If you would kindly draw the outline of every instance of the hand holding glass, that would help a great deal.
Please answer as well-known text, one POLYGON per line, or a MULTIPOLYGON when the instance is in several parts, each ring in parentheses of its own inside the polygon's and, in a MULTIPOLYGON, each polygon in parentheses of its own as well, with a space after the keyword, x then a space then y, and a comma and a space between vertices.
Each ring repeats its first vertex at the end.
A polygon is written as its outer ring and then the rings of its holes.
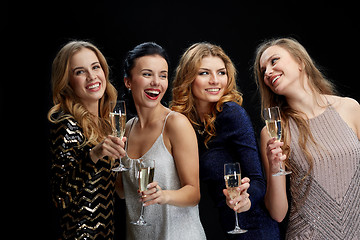
MULTIPOLYGON (((267 129, 270 137, 272 138, 276 138, 276 141, 280 141, 281 139, 282 134, 281 119, 280 111, 278 107, 271 107, 269 108, 265 108, 263 114, 266 124, 267 129)), ((271 176, 277 176, 286 175, 291 173, 291 171, 285 171, 282 167, 281 161, 280 164, 279 162, 280 168, 279 172, 276 173, 271 176)))
MULTIPOLYGON (((150 159, 139 159, 136 165, 137 165, 137 174, 139 189, 140 193, 146 190, 149 183, 153 182, 155 165, 155 161, 150 159)), ((144 220, 144 206, 142 203, 140 216, 137 221, 131 222, 131 224, 139 226, 148 226, 152 225, 148 223, 144 220)))
MULTIPOLYGON (((126 112, 125 101, 119 100, 117 101, 111 101, 110 104, 110 111, 111 109, 110 116, 110 120, 112 128, 112 135, 120 138, 121 139, 123 138, 125 133, 126 117, 126 112)), ((120 158, 120 163, 118 167, 111 169, 114 171, 127 171, 130 169, 123 165, 121 160, 120 158)))
MULTIPOLYGON (((236 190, 241 184, 241 175, 240 164, 238 163, 228 163, 224 164, 224 176, 227 190, 229 195, 231 199, 233 199, 239 196, 240 192, 236 190)), ((235 226, 234 230, 227 232, 230 234, 239 234, 247 232, 247 230, 242 229, 239 227, 238 220, 238 216, 236 211, 235 213, 235 217, 236 219, 235 226)))

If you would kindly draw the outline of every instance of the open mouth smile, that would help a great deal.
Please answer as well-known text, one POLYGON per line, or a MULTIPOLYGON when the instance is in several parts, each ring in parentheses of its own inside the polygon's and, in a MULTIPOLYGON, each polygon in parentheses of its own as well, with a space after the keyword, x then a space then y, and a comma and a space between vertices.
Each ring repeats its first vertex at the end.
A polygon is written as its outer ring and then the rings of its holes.
POLYGON ((271 84, 274 85, 276 82, 281 76, 282 75, 276 75, 278 76, 273 76, 275 77, 271 80, 271 84))
POLYGON ((95 82, 97 83, 88 84, 90 85, 86 86, 86 89, 91 91, 95 91, 94 92, 99 90, 101 85, 101 83, 99 82, 95 82))
POLYGON ((147 97, 152 100, 156 100, 160 95, 160 90, 156 89, 145 89, 144 92, 146 96, 147 97))

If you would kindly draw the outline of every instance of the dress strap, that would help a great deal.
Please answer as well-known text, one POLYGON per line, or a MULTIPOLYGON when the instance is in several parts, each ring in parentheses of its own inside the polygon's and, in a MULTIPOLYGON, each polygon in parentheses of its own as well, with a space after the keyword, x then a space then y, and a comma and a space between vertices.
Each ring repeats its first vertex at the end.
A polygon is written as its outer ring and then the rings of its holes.
POLYGON ((166 122, 168 118, 174 111, 172 111, 168 113, 165 119, 162 130, 161 134, 163 134, 163 133, 165 126, 166 122))
MULTIPOLYGON (((132 131, 133 126, 136 121, 134 120, 137 120, 137 117, 135 117, 130 120, 128 121, 132 121, 129 131, 127 135, 127 139, 126 143, 127 143, 130 135, 131 129, 132 131)), ((128 144, 126 144, 125 151, 129 150, 128 149, 128 144)))

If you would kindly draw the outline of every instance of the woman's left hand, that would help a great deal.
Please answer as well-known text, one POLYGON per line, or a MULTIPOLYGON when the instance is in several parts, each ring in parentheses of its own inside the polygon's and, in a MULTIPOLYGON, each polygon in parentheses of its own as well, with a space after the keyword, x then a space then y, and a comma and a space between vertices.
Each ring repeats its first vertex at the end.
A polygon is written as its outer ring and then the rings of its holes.
POLYGON ((251 202, 249 198, 249 193, 248 195, 247 190, 250 186, 250 179, 246 177, 241 180, 241 186, 240 186, 235 190, 241 193, 240 194, 239 196, 233 199, 230 198, 229 194, 227 189, 223 189, 223 192, 226 197, 226 202, 229 207, 235 211, 239 213, 244 212, 249 210, 251 206, 251 202))
POLYGON ((144 206, 147 206, 155 204, 165 204, 167 203, 166 198, 166 194, 161 188, 158 184, 158 182, 153 182, 148 185, 147 190, 140 193, 141 194, 141 198, 140 201, 142 201, 144 206))

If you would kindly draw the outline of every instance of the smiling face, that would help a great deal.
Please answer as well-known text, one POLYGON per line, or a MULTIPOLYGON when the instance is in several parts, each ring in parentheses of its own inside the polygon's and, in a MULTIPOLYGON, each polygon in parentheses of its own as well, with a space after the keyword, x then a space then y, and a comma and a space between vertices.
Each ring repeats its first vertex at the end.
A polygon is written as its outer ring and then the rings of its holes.
POLYGON ((158 105, 163 97, 167 89, 168 85, 168 65, 165 59, 158 55, 151 55, 145 56, 136 59, 134 66, 131 70, 131 76, 124 79, 126 87, 131 89, 133 98, 134 98, 135 105, 140 106, 148 107, 152 108, 158 105))
POLYGON ((302 68, 300 64, 292 57, 288 51, 283 48, 279 46, 274 45, 266 49, 261 56, 260 61, 260 67, 262 74, 264 83, 275 93, 282 95, 286 95, 286 92, 289 87, 294 86, 299 87, 301 76, 302 78, 302 68))
POLYGON ((91 111, 90 107, 94 109, 98 106, 98 101, 104 94, 106 86, 106 80, 104 72, 98 59, 95 53, 91 50, 87 48, 82 48, 72 56, 69 63, 70 71, 70 85, 75 93, 82 103, 86 108, 91 111))
POLYGON ((209 56, 202 58, 198 74, 192 84, 192 92, 194 96, 197 107, 207 108, 213 103, 217 103, 224 94, 227 84, 228 80, 227 71, 223 60, 220 57, 209 56))

